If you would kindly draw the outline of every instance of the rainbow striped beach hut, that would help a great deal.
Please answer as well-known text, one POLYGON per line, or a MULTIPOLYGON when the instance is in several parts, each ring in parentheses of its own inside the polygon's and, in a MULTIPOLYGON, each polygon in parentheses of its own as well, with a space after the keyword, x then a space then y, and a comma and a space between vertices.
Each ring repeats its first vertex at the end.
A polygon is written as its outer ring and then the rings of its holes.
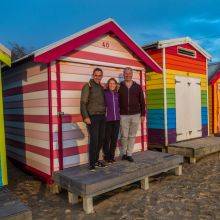
POLYGON ((143 46, 144 50, 160 65, 163 70, 163 73, 148 72, 146 85, 147 89, 148 129, 148 136, 149 144, 157 144, 168 146, 169 144, 200 137, 208 136, 208 72, 208 61, 211 57, 206 51, 188 37, 184 38, 181 38, 159 41, 143 46))
POLYGON ((0 187, 1 187, 8 184, 7 176, 7 172, 6 155, 5 136, 4 123, 3 104, 2 85, 2 83, 1 76, 2 78, 1 71, 2 66, 6 65, 9 66, 11 65, 11 52, 5 47, 1 44, 0 45, 0 187))

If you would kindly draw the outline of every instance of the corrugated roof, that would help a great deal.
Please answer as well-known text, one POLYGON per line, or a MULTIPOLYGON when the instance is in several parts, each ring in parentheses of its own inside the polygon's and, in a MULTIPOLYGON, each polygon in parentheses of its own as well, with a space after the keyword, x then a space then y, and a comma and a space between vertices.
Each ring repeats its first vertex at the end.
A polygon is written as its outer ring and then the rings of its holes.
POLYGON ((220 71, 220 62, 216 62, 214 63, 210 63, 208 66, 208 76, 209 82, 211 80, 216 73, 220 71))

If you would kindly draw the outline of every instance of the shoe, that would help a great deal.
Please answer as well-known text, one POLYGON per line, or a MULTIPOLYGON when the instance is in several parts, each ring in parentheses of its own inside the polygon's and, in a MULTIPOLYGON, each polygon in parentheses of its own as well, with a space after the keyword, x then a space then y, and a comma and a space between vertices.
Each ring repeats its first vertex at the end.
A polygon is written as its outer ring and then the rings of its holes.
POLYGON ((115 159, 111 159, 110 162, 111 163, 115 163, 117 161, 115 159))
POLYGON ((89 168, 89 169, 91 172, 95 172, 95 166, 93 165, 92 164, 89 168))
POLYGON ((122 160, 127 160, 127 155, 123 155, 122 158, 122 160))
POLYGON ((99 161, 98 160, 95 164, 96 167, 103 167, 101 168, 107 167, 107 165, 99 161))
POLYGON ((134 162, 134 158, 133 160, 132 156, 127 156, 127 160, 130 162, 134 162))

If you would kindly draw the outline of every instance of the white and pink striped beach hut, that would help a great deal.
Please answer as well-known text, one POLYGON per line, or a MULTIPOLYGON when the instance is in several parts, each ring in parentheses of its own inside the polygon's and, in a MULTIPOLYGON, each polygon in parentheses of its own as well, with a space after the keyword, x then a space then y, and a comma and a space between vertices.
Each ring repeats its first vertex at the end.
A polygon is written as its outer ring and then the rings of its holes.
MULTIPOLYGON (((104 73, 104 83, 111 77, 115 77, 118 81, 122 80, 122 76, 123 68, 128 66, 134 68, 134 80, 141 84, 145 91, 145 71, 149 69, 156 72, 161 72, 161 68, 127 35, 115 21, 110 18, 104 21, 34 52, 14 62, 11 69, 4 69, 3 83, 6 135, 7 151, 7 155, 19 164, 48 183, 52 182, 52 176, 53 172, 81 164, 87 163, 88 153, 87 147, 89 139, 85 124, 82 121, 80 113, 80 100, 81 90, 84 84, 90 79, 92 72, 95 67, 99 67, 103 69, 104 73)), ((140 126, 136 140, 135 147, 135 152, 147 149, 146 122, 140 126)))

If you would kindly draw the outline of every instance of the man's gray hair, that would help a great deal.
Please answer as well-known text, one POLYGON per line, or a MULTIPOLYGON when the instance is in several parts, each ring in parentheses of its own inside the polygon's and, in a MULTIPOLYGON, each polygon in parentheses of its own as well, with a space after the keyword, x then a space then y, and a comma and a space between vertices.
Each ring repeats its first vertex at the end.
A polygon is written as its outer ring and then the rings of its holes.
POLYGON ((123 69, 125 70, 122 72, 126 73, 124 72, 129 72, 133 73, 133 69, 131 67, 127 67, 123 69))

